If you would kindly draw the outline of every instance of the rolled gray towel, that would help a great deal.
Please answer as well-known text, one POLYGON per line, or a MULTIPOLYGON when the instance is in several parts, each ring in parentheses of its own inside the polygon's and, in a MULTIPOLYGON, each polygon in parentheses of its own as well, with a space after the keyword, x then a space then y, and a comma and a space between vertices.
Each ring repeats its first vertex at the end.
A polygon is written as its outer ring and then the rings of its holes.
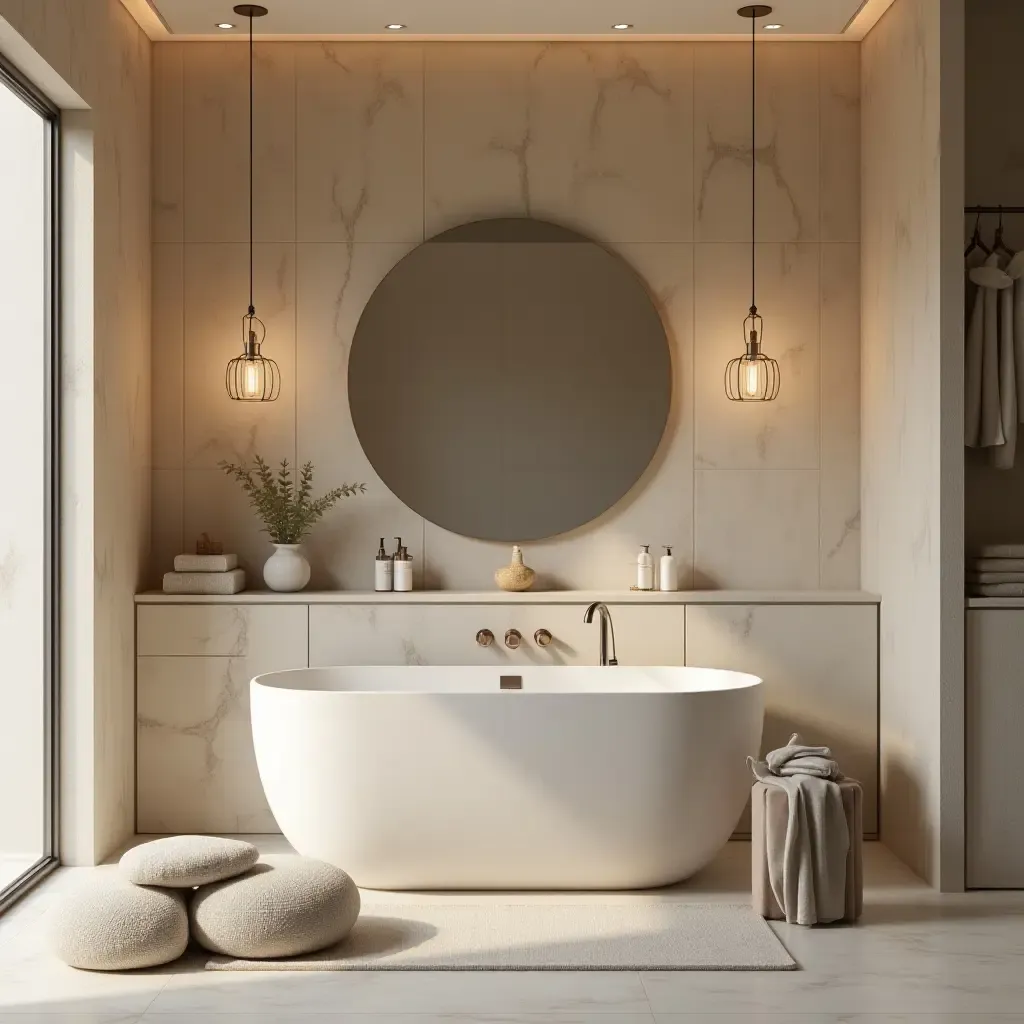
POLYGON ((810 755, 791 759, 781 766, 775 774, 782 777, 801 775, 807 775, 838 782, 844 778, 836 761, 826 757, 810 755))
POLYGON ((809 746, 804 744, 799 734, 794 733, 786 746, 768 753, 764 758, 771 773, 778 775, 782 766, 796 758, 815 757, 831 759, 831 749, 823 746, 809 746))

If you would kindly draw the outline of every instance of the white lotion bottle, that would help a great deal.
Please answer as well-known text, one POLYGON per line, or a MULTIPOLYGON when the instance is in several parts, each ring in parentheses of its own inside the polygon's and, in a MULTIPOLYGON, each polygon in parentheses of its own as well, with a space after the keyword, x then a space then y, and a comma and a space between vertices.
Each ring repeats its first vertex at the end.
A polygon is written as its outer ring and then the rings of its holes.
POLYGON ((654 588, 654 570, 653 559, 649 551, 650 545, 642 545, 642 549, 637 558, 637 589, 641 591, 652 591, 654 588))
POLYGON ((673 592, 678 591, 678 570, 676 558, 672 553, 672 546, 665 546, 665 554, 660 558, 659 575, 659 590, 663 592, 673 592))
POLYGON ((401 538, 395 538, 398 544, 393 563, 393 584, 395 592, 411 592, 413 588, 412 559, 405 546, 401 543, 401 538))
POLYGON ((375 592, 389 592, 393 590, 393 561, 390 555, 385 550, 383 537, 382 536, 375 562, 375 592))

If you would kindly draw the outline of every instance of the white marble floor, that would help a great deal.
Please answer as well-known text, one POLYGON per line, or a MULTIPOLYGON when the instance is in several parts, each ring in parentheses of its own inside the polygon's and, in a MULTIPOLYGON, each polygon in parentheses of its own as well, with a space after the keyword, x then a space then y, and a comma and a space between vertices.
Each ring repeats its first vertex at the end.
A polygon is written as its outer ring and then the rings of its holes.
MULTIPOLYGON (((202 972, 193 960, 159 970, 119 975, 81 973, 56 962, 45 950, 44 918, 86 869, 61 869, 0 920, 0 1024, 284 1024, 677 1024, 759 1022, 774 1024, 975 1022, 982 1024, 1024 1022, 1024 893, 979 893, 942 897, 926 887, 878 844, 868 844, 865 918, 860 926, 807 929, 776 925, 777 933, 803 968, 796 972, 570 973, 415 973, 231 974, 202 972)), ((749 845, 732 842, 709 870, 682 887, 654 894, 556 897, 560 901, 659 899, 738 902, 748 895, 749 845)), ((434 899, 502 899, 501 895, 458 897, 366 893, 366 904, 434 899)))

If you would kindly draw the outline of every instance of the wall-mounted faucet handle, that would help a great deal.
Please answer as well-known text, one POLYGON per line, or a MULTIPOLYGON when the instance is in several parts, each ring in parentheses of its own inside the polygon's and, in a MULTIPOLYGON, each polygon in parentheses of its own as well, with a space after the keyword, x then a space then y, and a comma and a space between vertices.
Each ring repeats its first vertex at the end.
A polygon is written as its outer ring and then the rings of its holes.
POLYGON ((490 646, 494 641, 494 635, 490 629, 481 629, 476 634, 476 642, 479 646, 486 647, 490 646))
POLYGON ((504 640, 507 648, 514 650, 518 648, 522 641, 522 635, 518 630, 513 628, 506 631, 504 640))
POLYGON ((541 628, 536 631, 534 635, 534 639, 537 645, 541 647, 547 647, 552 643, 553 637, 550 631, 544 628, 541 628))

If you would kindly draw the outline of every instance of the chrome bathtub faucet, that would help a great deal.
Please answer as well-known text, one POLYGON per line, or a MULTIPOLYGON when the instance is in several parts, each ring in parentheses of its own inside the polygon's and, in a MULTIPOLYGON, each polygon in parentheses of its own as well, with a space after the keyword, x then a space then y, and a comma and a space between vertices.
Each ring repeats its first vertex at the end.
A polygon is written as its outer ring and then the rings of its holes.
POLYGON ((587 607, 584 616, 584 623, 592 623, 595 610, 599 613, 600 623, 599 650, 599 666, 614 666, 618 665, 616 654, 614 631, 611 614, 606 605, 601 602, 595 602, 587 607), (610 638, 611 657, 608 656, 610 638))

